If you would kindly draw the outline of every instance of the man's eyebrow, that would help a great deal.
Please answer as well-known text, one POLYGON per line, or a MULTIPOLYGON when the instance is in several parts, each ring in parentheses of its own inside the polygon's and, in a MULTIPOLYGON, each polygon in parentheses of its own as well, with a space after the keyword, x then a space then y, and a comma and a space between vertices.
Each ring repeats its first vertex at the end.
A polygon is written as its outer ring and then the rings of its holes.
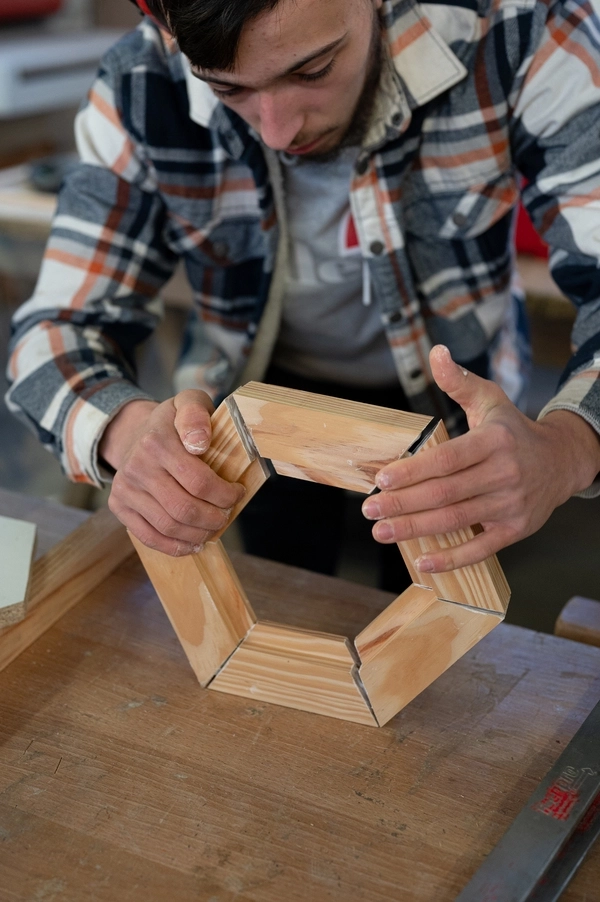
MULTIPOLYGON (((287 75, 292 74, 306 65, 338 47, 346 37, 346 33, 340 37, 295 63, 280 75, 274 77, 281 77, 287 75)), ((192 74, 197 78, 203 81, 230 87, 244 87, 241 84, 216 77, 201 74, 192 68, 192 74)))

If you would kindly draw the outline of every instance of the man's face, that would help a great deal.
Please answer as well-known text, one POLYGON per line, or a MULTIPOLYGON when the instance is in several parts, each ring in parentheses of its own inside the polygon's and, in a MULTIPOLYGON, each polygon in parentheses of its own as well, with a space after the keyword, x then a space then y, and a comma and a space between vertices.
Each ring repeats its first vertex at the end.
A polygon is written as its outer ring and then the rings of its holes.
POLYGON ((340 146, 349 131, 353 132, 358 118, 357 107, 368 101, 373 81, 374 66, 378 68, 380 37, 377 12, 383 0, 280 0, 276 7, 245 24, 235 65, 231 71, 198 70, 194 73, 207 82, 221 101, 241 116, 261 137, 264 143, 271 148, 309 157, 324 156, 340 146))

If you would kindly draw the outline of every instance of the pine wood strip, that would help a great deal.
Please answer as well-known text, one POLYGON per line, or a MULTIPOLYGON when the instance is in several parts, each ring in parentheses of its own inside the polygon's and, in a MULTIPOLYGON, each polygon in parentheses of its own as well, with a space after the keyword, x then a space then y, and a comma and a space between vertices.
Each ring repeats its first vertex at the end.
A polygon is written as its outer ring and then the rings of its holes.
POLYGON ((133 554, 133 549, 127 539, 126 531, 108 509, 102 509, 93 515, 33 564, 25 618, 14 625, 0 630, 0 670, 8 665, 68 611, 94 589, 124 561, 133 554))
MULTIPOLYGON (((510 589, 496 556, 492 556, 480 563, 445 573, 432 574, 422 573, 415 568, 413 562, 425 552, 433 552, 462 544, 481 531, 481 526, 477 525, 445 534, 422 537, 398 543, 398 546, 414 583, 432 588, 440 599, 499 613, 506 613, 510 597, 510 589)), ((418 453, 427 448, 434 447, 449 439, 444 423, 440 422, 426 442, 421 447, 418 453)))
POLYGON ((600 646, 600 601, 580 596, 575 596, 567 602, 556 621, 554 631, 555 635, 594 646, 600 646))
POLYGON ((354 644, 360 661, 363 666, 379 656, 381 652, 389 643, 394 641, 398 633, 404 630, 424 613, 436 599, 434 592, 429 588, 413 585, 408 588, 375 618, 355 637, 354 644))
POLYGON ((266 481, 270 475, 266 462, 260 457, 254 460, 248 465, 246 469, 235 481, 244 486, 246 493, 242 498, 232 509, 227 522, 225 526, 214 534, 211 541, 215 541, 219 539, 266 481))
POLYGON ((377 723, 357 683, 355 659, 345 638, 316 632, 300 630, 269 623, 258 623, 210 684, 209 688, 222 692, 373 726, 377 723))
POLYGON ((2 577, 0 583, 0 628, 16 623, 24 618, 26 610, 26 600, 36 539, 36 528, 35 524, 13 518, 1 516, 0 521, 0 548, 2 548, 2 577))
POLYGON ((438 600, 432 591, 422 587, 412 586, 357 637, 356 646, 362 661, 358 672, 379 724, 384 725, 504 619, 501 615, 438 600))
POLYGON ((233 397, 260 455, 274 461, 277 471, 315 482, 322 482, 368 494, 375 486, 375 476, 384 465, 401 457, 431 421, 429 417, 288 389, 249 382, 234 393, 233 397))
POLYGON ((225 401, 216 410, 211 417, 212 434, 210 447, 201 458, 206 463, 220 476, 230 482, 237 482, 257 455, 250 452, 246 443, 241 437, 232 415, 231 411, 225 401))
POLYGON ((251 607, 220 542, 209 543, 197 554, 176 558, 148 548, 130 536, 147 573, 201 685, 205 686, 236 648, 256 620, 251 607))
POLYGON ((265 461, 258 457, 247 434, 234 403, 231 399, 227 399, 217 409, 211 417, 212 435, 210 447, 201 459, 206 463, 220 476, 230 482, 242 484, 247 491, 238 504, 233 507, 226 526, 213 535, 213 541, 219 539, 268 478, 270 474, 265 461))

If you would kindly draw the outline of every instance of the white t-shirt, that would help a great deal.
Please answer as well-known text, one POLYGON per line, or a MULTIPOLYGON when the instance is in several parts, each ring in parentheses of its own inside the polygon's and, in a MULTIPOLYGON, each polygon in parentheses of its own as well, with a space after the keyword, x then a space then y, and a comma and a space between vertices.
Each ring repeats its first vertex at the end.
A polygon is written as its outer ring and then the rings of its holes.
POLYGON ((349 192, 352 170, 359 148, 346 148, 332 162, 317 162, 281 155, 290 243, 290 265, 284 299, 281 326, 273 357, 275 364, 302 376, 345 384, 377 387, 397 384, 398 379, 375 297, 367 304, 371 291, 365 291, 364 278, 367 278, 350 209, 349 192))

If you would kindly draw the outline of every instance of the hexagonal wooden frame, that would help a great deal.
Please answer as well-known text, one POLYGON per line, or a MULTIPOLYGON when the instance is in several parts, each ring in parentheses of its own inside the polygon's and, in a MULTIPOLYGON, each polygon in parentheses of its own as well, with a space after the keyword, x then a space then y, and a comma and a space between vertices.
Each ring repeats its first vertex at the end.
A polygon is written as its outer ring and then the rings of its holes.
MULTIPOLYGON (((352 641, 347 638, 265 622, 258 622, 218 535, 200 553, 175 559, 132 540, 202 687, 370 725, 383 725, 505 618, 510 592, 496 557, 449 573, 426 575, 415 570, 413 562, 421 552, 464 542, 479 528, 398 543, 414 583, 352 641)), ((248 492, 232 514, 230 522, 268 479, 264 458, 270 459, 277 473, 367 493, 374 489, 376 472, 386 463, 448 439, 444 426, 424 416, 250 382, 232 394, 213 414, 213 440, 203 459, 226 480, 242 483, 248 492)))

